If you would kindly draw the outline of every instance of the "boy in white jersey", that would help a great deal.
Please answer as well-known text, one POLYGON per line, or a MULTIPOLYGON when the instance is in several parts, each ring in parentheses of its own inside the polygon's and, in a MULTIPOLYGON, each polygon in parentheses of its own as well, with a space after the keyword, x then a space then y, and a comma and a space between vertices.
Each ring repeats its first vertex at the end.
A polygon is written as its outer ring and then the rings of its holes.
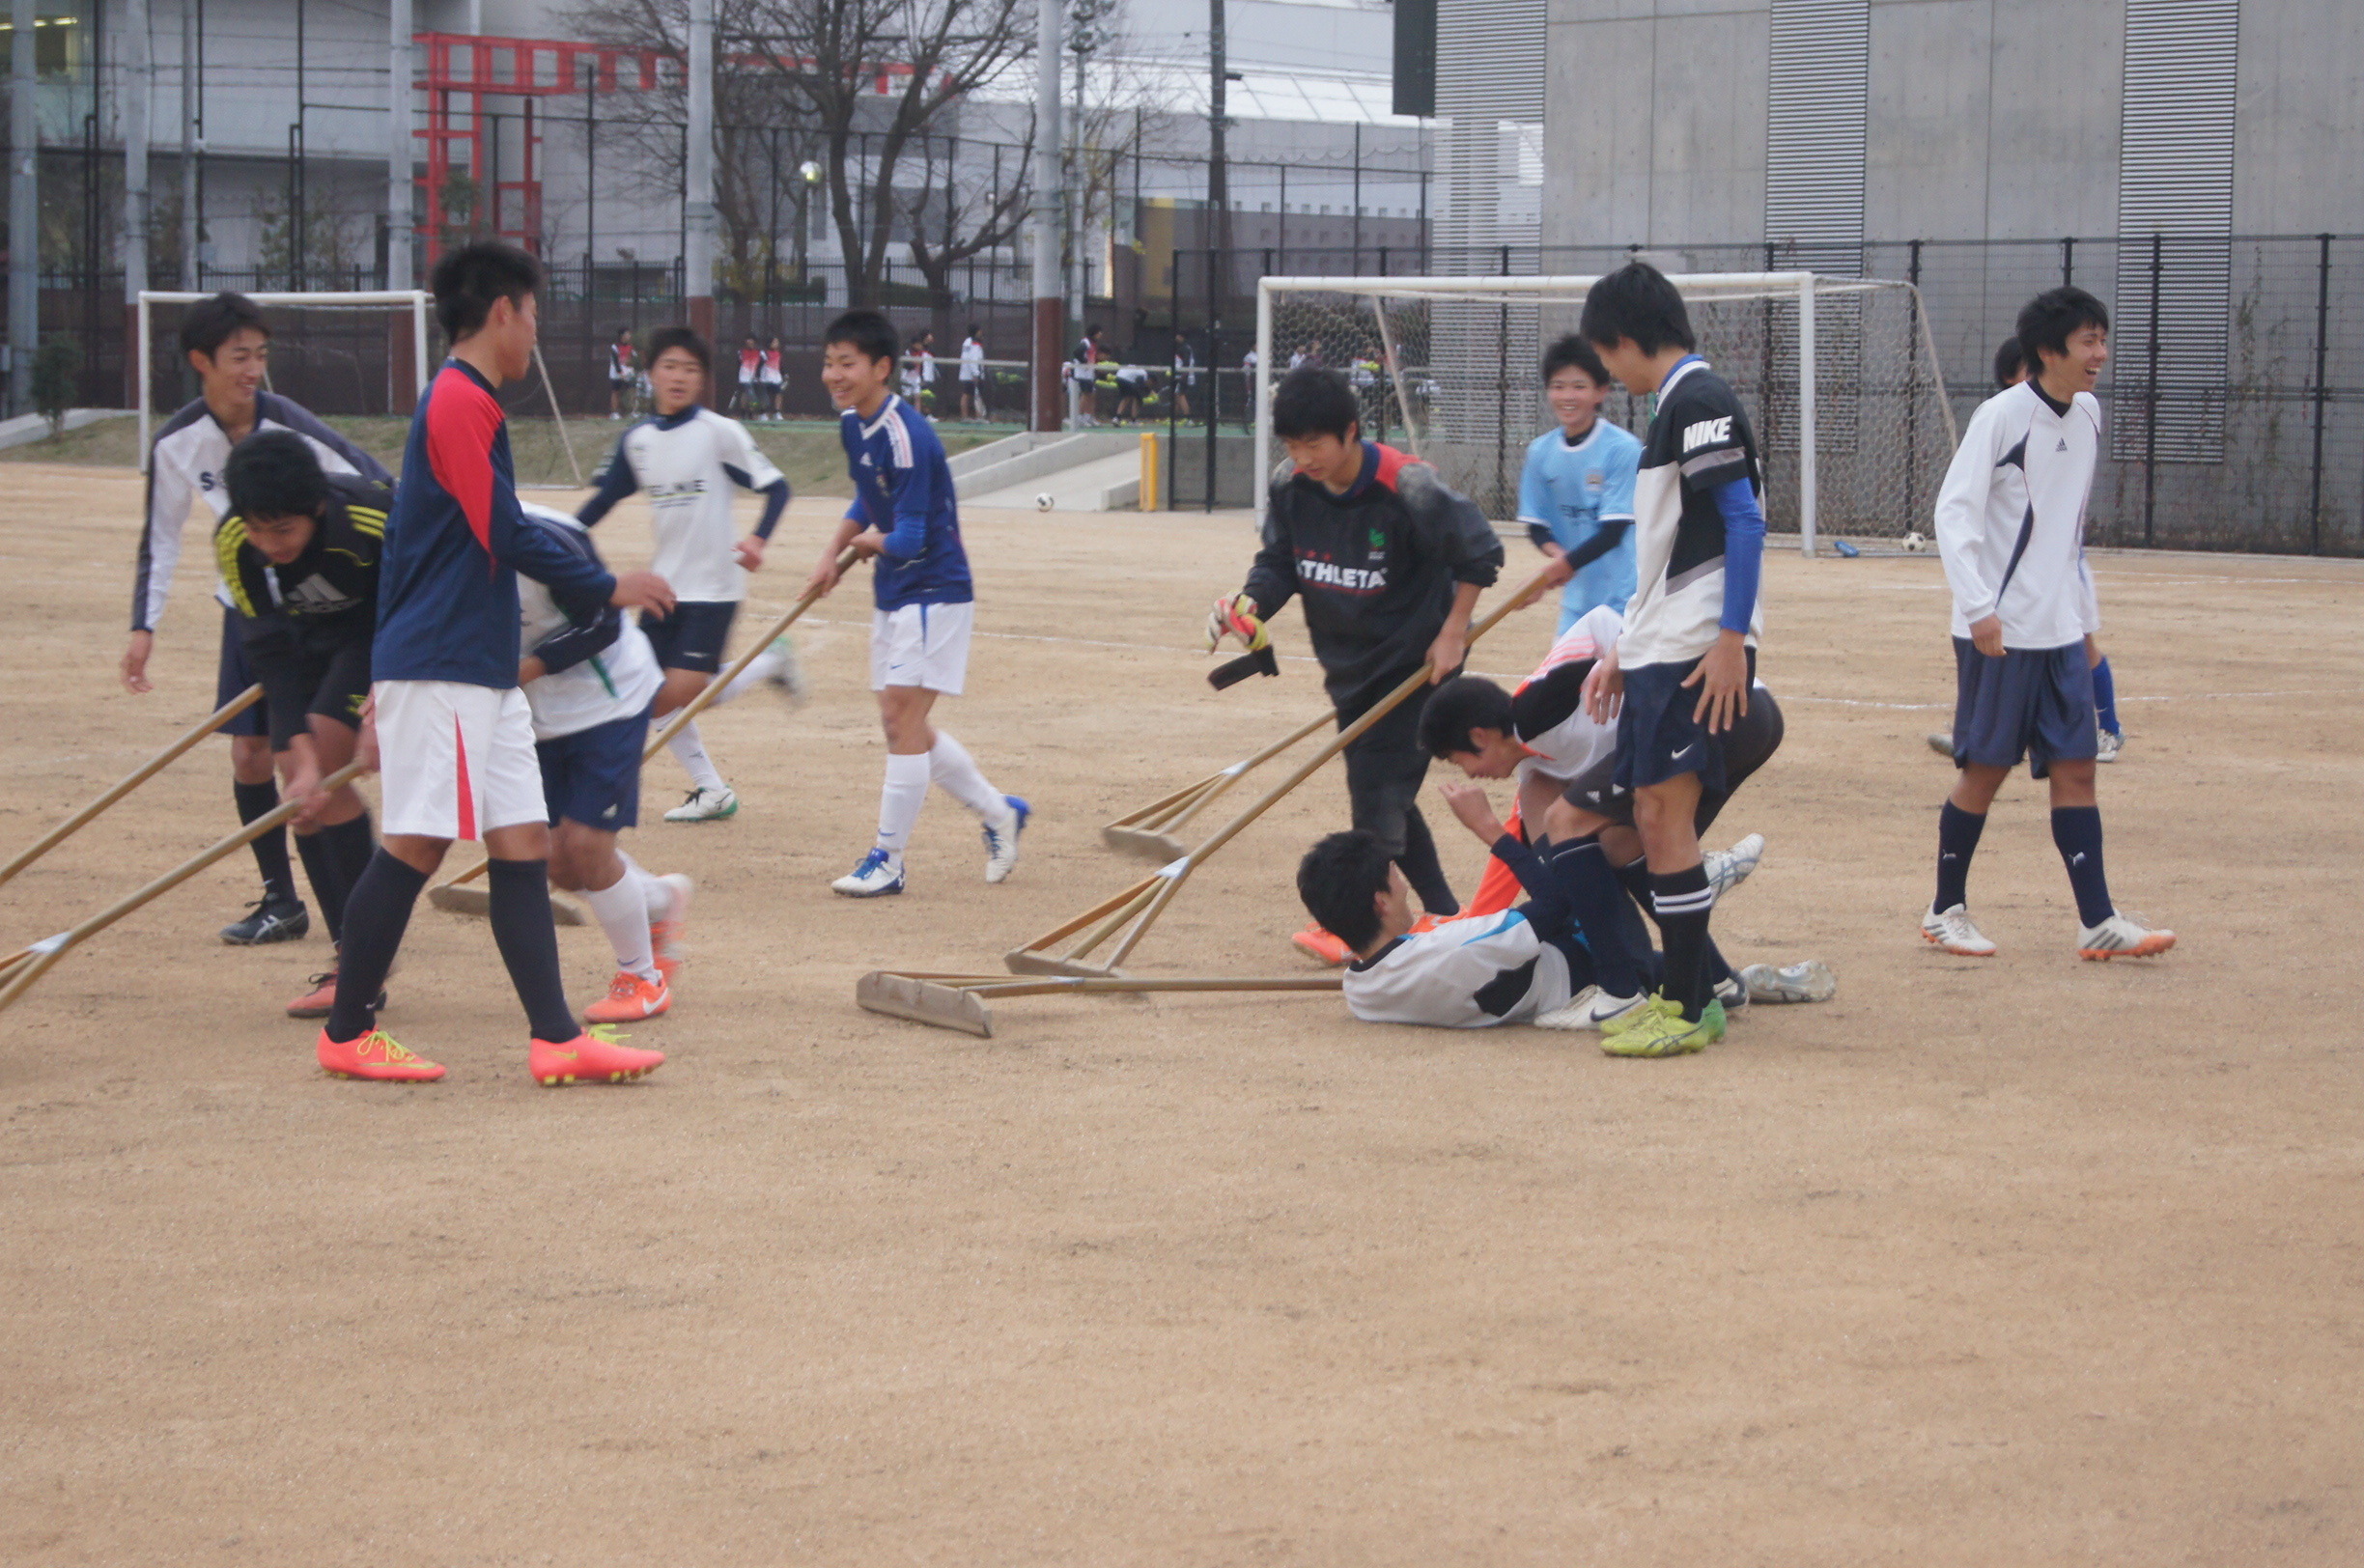
POLYGON ((2116 911, 2107 890, 2095 783, 2098 738, 2088 637, 2098 630, 2097 606, 2084 554, 2086 509, 2099 446, 2101 410, 2092 391, 2108 357, 2106 311, 2090 293, 2065 286, 2040 294, 2019 313, 2017 333, 2032 376, 1984 403, 1971 418, 1940 490, 1933 523, 1953 595, 1958 698, 1951 738, 1959 775, 1941 812, 1936 895, 1921 925, 1926 940, 1949 953, 1985 958, 1996 951, 1965 910, 1968 867, 1999 786, 2024 755, 2035 777, 2049 779, 2052 834, 2074 890, 2080 921, 2077 950, 2085 960, 2155 956, 2176 944, 2173 932, 2149 929, 2116 911))
MULTIPOLYGON (((685 875, 651 876, 616 847, 619 832, 636 825, 641 763, 651 706, 664 680, 654 652, 641 630, 612 605, 587 625, 571 621, 543 583, 519 577, 521 658, 517 679, 528 703, 550 826, 549 878, 554 886, 580 893, 609 938, 618 968, 605 995, 583 1011, 587 1023, 641 1022, 668 1011, 691 884, 685 875)), ((582 525, 563 512, 521 502, 525 518, 591 560, 599 559, 582 525)))
POLYGON ((1579 336, 1571 334, 1551 345, 1542 365, 1545 395, 1560 427, 1537 436, 1528 447, 1522 470, 1518 518, 1532 541, 1550 560, 1545 585, 1562 585, 1559 630, 1562 635, 1591 609, 1604 604, 1621 613, 1634 591, 1634 484, 1642 450, 1640 440, 1599 414, 1611 383, 1596 352, 1579 336))
MULTIPOLYGON (((746 588, 746 571, 761 569, 766 546, 790 497, 789 485, 741 424, 701 406, 712 361, 707 344, 690 327, 671 327, 652 336, 649 359, 656 413, 624 433, 592 498, 576 515, 586 527, 596 524, 621 500, 641 490, 649 494, 657 548, 652 570, 671 583, 679 599, 671 614, 641 622, 666 676, 652 712, 660 719, 696 696, 718 672, 731 627, 746 588), (753 533, 740 539, 732 514, 734 486, 763 494, 765 508, 753 533)), ((667 823, 708 822, 735 816, 740 803, 707 754, 695 721, 676 733, 668 747, 690 774, 693 787, 683 803, 664 814, 667 823)), ((769 666, 751 669, 725 697, 736 695, 751 681, 783 675, 769 666)))
POLYGON ((986 385, 986 350, 980 324, 972 322, 960 350, 958 374, 961 389, 961 415, 965 419, 982 422, 987 419, 986 385))

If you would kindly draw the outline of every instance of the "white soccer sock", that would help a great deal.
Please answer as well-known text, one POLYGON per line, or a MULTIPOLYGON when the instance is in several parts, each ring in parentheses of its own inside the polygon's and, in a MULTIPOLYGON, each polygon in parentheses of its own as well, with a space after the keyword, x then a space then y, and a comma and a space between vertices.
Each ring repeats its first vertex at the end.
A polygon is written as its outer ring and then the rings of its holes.
POLYGON ((660 977, 654 960, 646 897, 629 861, 622 876, 605 889, 584 891, 583 896, 609 939, 619 969, 652 982, 660 977))
POLYGON ((619 858, 626 867, 627 876, 640 892, 646 909, 646 918, 652 922, 669 916, 673 908, 671 891, 630 855, 619 851, 619 858))
POLYGON ((888 754, 882 792, 880 826, 877 844, 899 861, 924 802, 930 782, 930 757, 926 754, 888 754))
POLYGON ((681 727, 668 742, 668 748, 688 772, 694 786, 720 795, 727 787, 705 749, 696 720, 681 727))
POLYGON ((998 821, 1010 810, 1004 796, 996 790, 981 774, 969 751, 947 732, 938 728, 932 749, 927 755, 933 783, 942 788, 977 815, 990 821, 998 821))

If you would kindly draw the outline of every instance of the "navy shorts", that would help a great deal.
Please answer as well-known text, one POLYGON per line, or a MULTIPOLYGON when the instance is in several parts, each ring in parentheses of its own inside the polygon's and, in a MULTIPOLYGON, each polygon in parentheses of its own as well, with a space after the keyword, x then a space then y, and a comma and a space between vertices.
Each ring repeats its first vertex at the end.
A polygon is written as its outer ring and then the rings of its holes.
MULTIPOLYGON (((1682 686, 1701 661, 1695 660, 1652 663, 1625 668, 1623 707, 1619 715, 1615 784, 1623 791, 1658 784, 1688 773, 1699 774, 1703 795, 1729 795, 1728 755, 1737 729, 1714 736, 1694 713, 1701 699, 1701 688, 1682 686)), ((1752 691, 1750 707, 1754 710, 1757 651, 1748 648, 1746 682, 1752 691)))
MULTIPOLYGON (((222 608, 222 628, 217 668, 216 709, 227 704, 259 681, 245 658, 241 630, 245 618, 225 604, 222 608)), ((218 734, 240 737, 264 737, 269 733, 267 703, 257 703, 222 726, 218 734)))
POLYGON ((649 714, 645 713, 536 743, 549 823, 554 827, 564 818, 603 831, 619 831, 636 825, 642 754, 649 736, 649 714))
MULTIPOLYGON (((1720 788, 1703 788, 1695 814, 1695 830, 1703 833, 1715 821, 1735 791, 1778 750, 1786 732, 1786 721, 1770 690, 1760 686, 1752 686, 1747 712, 1720 738, 1724 777, 1720 788)), ((1574 806, 1624 826, 1633 826, 1634 795, 1616 783, 1617 755, 1599 761, 1567 784, 1562 797, 1574 806)))
POLYGON ((265 686, 267 731, 274 751, 285 751, 294 737, 310 733, 309 716, 319 714, 357 732, 371 687, 373 636, 368 627, 357 628, 357 633, 332 637, 283 626, 272 627, 256 635, 250 622, 245 660, 265 686))
POLYGON ((2095 759, 2099 749, 2092 670, 2083 641, 2042 650, 2008 650, 1998 658, 1981 654, 1969 639, 1954 638, 1957 671, 1957 698, 1953 729, 1954 754, 1957 767, 1973 764, 2009 769, 2027 756, 2034 778, 2046 778, 2052 761, 2095 759))
POLYGON ((672 613, 661 619, 642 613, 638 624, 652 646, 661 667, 714 674, 721 668, 723 651, 739 606, 737 602, 677 602, 672 613))

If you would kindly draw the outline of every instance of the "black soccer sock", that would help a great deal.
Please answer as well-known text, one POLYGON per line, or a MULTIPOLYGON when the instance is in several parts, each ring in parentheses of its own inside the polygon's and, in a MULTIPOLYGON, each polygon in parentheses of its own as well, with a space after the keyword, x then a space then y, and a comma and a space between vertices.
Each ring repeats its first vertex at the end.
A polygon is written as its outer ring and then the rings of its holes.
MULTIPOLYGON (((267 904, 282 905, 298 900, 293 874, 286 827, 279 826, 251 840, 250 848, 264 882, 265 898, 267 904)), ((251 784, 234 781, 234 798, 241 825, 250 825, 277 808, 282 801, 275 781, 251 784)))
POLYGON ((1936 890, 1932 910, 1940 913, 1966 903, 1966 881, 1970 863, 1985 826, 1986 815, 1963 811, 1949 798, 1941 808, 1936 890))
POLYGON ((1665 948, 1665 995, 1681 1007, 1684 1019, 1697 1022, 1709 996, 1709 985, 1704 976, 1703 955, 1707 940, 1708 918, 1715 898, 1703 864, 1679 872, 1651 875, 1653 900, 1665 948))
POLYGON ((296 833, 294 839, 296 853, 302 863, 332 942, 341 940, 342 921, 348 887, 342 882, 324 833, 316 831, 310 834, 296 833))
POLYGON ((491 920, 495 939, 535 1038, 558 1045, 572 1040, 582 1032, 565 999, 557 942, 549 903, 546 859, 519 860, 493 858, 488 873, 491 920))
POLYGON ((1592 956, 1596 983, 1606 992, 1617 996, 1632 996, 1640 990, 1641 978, 1628 948, 1619 913, 1620 907, 1631 908, 1624 888, 1609 865, 1596 834, 1555 846, 1545 862, 1575 909, 1577 924, 1592 956))
POLYGON ((2097 806, 2053 808, 2051 815, 2052 833, 2071 882, 2083 926, 2094 927, 2116 912, 2107 888, 2103 865, 2101 822, 2097 806))
POLYGON ((360 878, 349 891, 344 915, 335 998, 326 1027, 330 1040, 351 1041, 374 1027, 374 1002, 385 984, 415 903, 429 878, 381 849, 373 854, 360 878))
MULTIPOLYGON (((323 848, 337 889, 333 907, 328 906, 325 892, 322 896, 332 938, 341 939, 342 918, 352 892, 375 852, 375 840, 371 817, 366 811, 349 822, 323 827, 315 837, 323 848)), ((315 873, 315 886, 320 884, 315 873)))
POLYGON ((1396 862, 1426 913, 1444 918, 1459 913, 1460 906, 1442 868, 1435 841, 1417 805, 1406 809, 1404 824, 1404 849, 1396 862))
POLYGON ((1617 876, 1631 896, 1633 902, 1656 923, 1657 915, 1654 902, 1653 880, 1648 870, 1646 859, 1639 857, 1622 867, 1617 868, 1617 876))

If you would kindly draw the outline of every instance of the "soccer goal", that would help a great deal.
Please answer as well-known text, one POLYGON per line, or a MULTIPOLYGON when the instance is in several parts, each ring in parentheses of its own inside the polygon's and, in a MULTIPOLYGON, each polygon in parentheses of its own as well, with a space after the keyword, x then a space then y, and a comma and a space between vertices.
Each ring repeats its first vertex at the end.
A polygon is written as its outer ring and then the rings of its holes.
MULTIPOLYGON (((1892 541, 1924 529, 1957 434, 1920 292, 1906 282, 1790 272, 1675 274, 1701 350, 1750 409, 1764 462, 1768 524, 1777 532, 1795 532, 1810 556, 1820 535, 1892 541)), ((1255 473, 1269 473, 1276 457, 1269 432, 1271 380, 1307 358, 1342 371, 1358 391, 1366 434, 1405 446, 1498 519, 1516 516, 1520 468, 1529 440, 1554 423, 1541 396, 1539 366, 1544 345, 1574 328, 1592 277, 1268 277, 1258 281, 1255 473)), ((1615 389, 1602 414, 1641 434, 1648 420, 1648 401, 1615 389)))

